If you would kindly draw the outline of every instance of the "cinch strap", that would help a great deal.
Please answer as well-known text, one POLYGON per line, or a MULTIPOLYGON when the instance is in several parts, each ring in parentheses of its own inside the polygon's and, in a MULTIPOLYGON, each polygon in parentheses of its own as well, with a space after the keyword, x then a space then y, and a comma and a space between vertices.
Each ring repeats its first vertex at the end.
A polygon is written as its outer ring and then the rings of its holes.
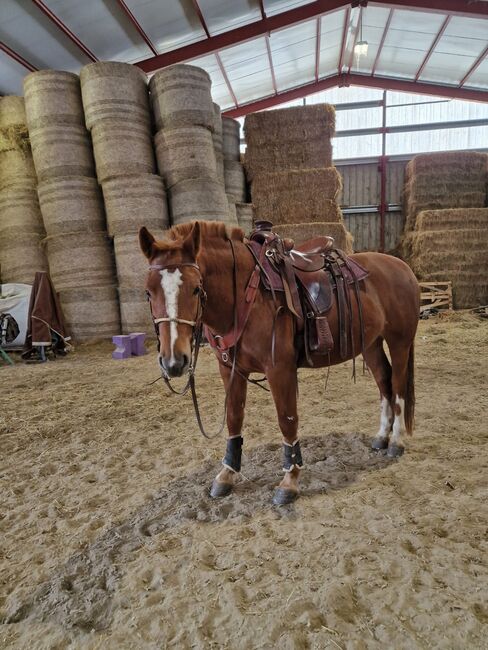
POLYGON ((283 445, 283 471, 287 472, 291 472, 294 468, 301 469, 303 468, 303 463, 301 451, 300 444, 299 440, 297 440, 292 444, 284 442, 283 445))
POLYGON ((227 442, 226 453, 222 463, 225 467, 235 472, 240 472, 241 466, 241 462, 243 439, 241 435, 228 438, 227 442))

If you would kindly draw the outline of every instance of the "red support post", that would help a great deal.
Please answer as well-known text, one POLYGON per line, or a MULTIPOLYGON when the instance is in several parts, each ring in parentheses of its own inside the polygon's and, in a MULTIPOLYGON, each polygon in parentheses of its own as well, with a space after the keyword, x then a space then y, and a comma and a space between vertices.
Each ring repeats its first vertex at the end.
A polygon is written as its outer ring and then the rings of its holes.
POLYGON ((31 0, 72 42, 92 61, 95 62, 99 60, 66 25, 46 6, 42 0, 31 0))
POLYGON ((386 112, 387 92, 386 89, 383 93, 382 114, 382 152, 379 163, 380 181, 380 203, 379 207, 380 225, 380 252, 384 252, 385 248, 385 219, 387 208, 386 195, 387 173, 386 167, 387 163, 386 150, 386 112))
POLYGON ((371 76, 374 76, 381 54, 389 29, 393 15, 395 9, 390 9, 383 33, 379 44, 378 49, 372 68, 371 72, 371 76))
POLYGON ((321 19, 319 16, 316 21, 316 47, 315 70, 315 80, 318 81, 319 77, 320 57, 321 35, 321 19))
POLYGON ((127 5, 124 0, 116 0, 129 19, 153 53, 154 55, 158 55, 158 52, 151 40, 144 30, 127 5))
POLYGON ((416 73, 414 80, 418 81, 430 58, 437 45, 442 37, 452 17, 448 15, 443 22, 428 51, 425 56, 423 61, 416 73))
POLYGON ((4 52, 11 58, 23 66, 28 70, 32 72, 39 70, 19 54, 13 50, 7 45, 4 42, 0 41, 0 49, 4 52))
POLYGON ((459 87, 462 88, 468 79, 475 71, 480 65, 487 56, 488 54, 488 44, 479 56, 459 83, 459 87))

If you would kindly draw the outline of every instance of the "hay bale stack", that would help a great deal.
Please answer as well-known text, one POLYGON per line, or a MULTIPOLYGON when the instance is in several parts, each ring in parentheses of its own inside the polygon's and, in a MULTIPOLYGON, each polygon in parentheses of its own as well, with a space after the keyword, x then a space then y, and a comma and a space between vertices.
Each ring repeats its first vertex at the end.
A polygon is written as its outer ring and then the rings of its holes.
POLYGON ((89 287, 81 286, 77 288, 59 291, 59 296, 67 326, 74 340, 78 341, 91 342, 102 339, 109 339, 115 333, 120 332, 120 320, 117 288, 113 286, 89 287))
POLYGON ((212 136, 215 158, 216 160, 217 176, 222 183, 224 183, 224 166, 223 143, 223 122, 219 105, 213 102, 214 116, 214 122, 212 136))
POLYGON ((83 126, 62 124, 58 125, 53 124, 33 129, 29 128, 30 139, 31 143, 35 168, 39 181, 57 177, 78 176, 95 177, 95 169, 91 144, 87 131, 83 126))
POLYGON ((243 230, 247 236, 253 229, 254 215, 253 204, 248 203, 236 202, 236 214, 239 227, 243 230))
POLYGON ((233 196, 235 202, 246 202, 247 196, 246 180, 244 170, 242 164, 238 161, 224 159, 224 171, 225 189, 227 194, 233 196))
POLYGON ((471 308, 488 302, 488 208, 468 209, 422 211, 417 215, 415 230, 408 232, 403 242, 408 262, 420 281, 451 281, 453 289, 453 300, 455 308, 471 308))
POLYGON ((223 150, 223 155, 226 160, 240 161, 240 123, 235 119, 227 117, 222 117, 223 150))
POLYGON ((9 96, 0 98, 0 266, 2 282, 10 282, 32 284, 36 271, 47 271, 47 261, 39 244, 45 233, 42 220, 36 189, 37 180, 33 162, 26 122, 25 104, 22 97, 9 96))
POLYGON ((150 117, 146 76, 142 70, 130 64, 117 62, 90 63, 83 67, 80 73, 81 89, 84 112, 87 128, 91 130, 97 123, 103 120, 118 120, 133 125, 139 123, 150 127, 150 117))
POLYGON ((198 126, 186 126, 173 128, 162 128, 155 136, 156 153, 159 172, 168 188, 181 181, 193 178, 202 178, 217 179, 217 172, 214 145, 211 132, 206 128, 198 126))
POLYGON ((120 286, 118 291, 119 297, 122 333, 141 332, 145 332, 150 334, 151 338, 155 337, 153 324, 149 305, 143 288, 139 287, 132 287, 120 286))
POLYGON ((219 220, 231 224, 237 223, 229 216, 229 206, 227 197, 220 182, 216 179, 212 180, 195 178, 181 181, 169 188, 169 198, 170 212, 172 224, 176 225, 194 220, 219 220))
POLYGON ((82 104, 79 78, 76 74, 64 71, 42 70, 27 75, 24 80, 24 91, 27 122, 30 131, 36 129, 51 125, 72 125, 85 126, 82 104))
POLYGON ((158 71, 150 80, 149 87, 151 94, 151 101, 156 129, 186 126, 202 126, 212 131, 214 127, 214 112, 211 95, 211 80, 206 71, 195 66, 184 64, 178 64, 158 71))
POLYGON ((348 255, 353 253, 353 240, 352 236, 346 229, 343 223, 331 222, 332 223, 322 222, 314 223, 290 224, 275 226, 273 230, 283 238, 292 238, 297 245, 317 236, 329 236, 334 238, 335 247, 341 249, 348 255))

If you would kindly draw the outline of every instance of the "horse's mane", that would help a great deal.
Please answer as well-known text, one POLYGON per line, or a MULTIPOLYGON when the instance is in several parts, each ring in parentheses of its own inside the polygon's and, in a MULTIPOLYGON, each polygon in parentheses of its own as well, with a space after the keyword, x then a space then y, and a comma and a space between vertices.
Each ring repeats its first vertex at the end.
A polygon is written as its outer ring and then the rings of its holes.
MULTIPOLYGON (((200 231, 202 241, 210 239, 219 239, 223 241, 230 239, 237 241, 243 241, 244 237, 244 233, 240 227, 227 226, 223 222, 213 221, 199 221, 200 231)), ((183 240, 189 235, 194 226, 194 221, 173 226, 164 233, 164 239, 156 242, 159 248, 163 250, 178 248, 183 240)))

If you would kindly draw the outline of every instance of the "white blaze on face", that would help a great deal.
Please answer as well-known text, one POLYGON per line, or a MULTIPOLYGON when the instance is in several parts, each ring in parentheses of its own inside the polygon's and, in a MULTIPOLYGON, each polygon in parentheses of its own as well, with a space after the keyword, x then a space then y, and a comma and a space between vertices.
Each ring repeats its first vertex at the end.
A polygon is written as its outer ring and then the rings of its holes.
POLYGON ((380 427, 376 437, 384 438, 388 436, 390 432, 392 417, 392 410, 389 401, 382 395, 381 402, 380 427))
MULTIPOLYGON (((174 319, 178 318, 178 301, 179 289, 182 284, 182 273, 178 268, 173 272, 169 272, 166 268, 165 270, 160 271, 161 279, 161 286, 163 290, 165 298, 166 310, 169 318, 174 319)), ((171 359, 172 364, 174 361, 174 347, 178 334, 176 322, 170 322, 171 359)))
POLYGON ((398 445, 401 438, 402 431, 404 427, 404 400, 397 395, 395 399, 395 404, 396 406, 395 411, 397 411, 399 406, 400 413, 395 415, 392 431, 392 437, 390 441, 396 442, 398 445))

